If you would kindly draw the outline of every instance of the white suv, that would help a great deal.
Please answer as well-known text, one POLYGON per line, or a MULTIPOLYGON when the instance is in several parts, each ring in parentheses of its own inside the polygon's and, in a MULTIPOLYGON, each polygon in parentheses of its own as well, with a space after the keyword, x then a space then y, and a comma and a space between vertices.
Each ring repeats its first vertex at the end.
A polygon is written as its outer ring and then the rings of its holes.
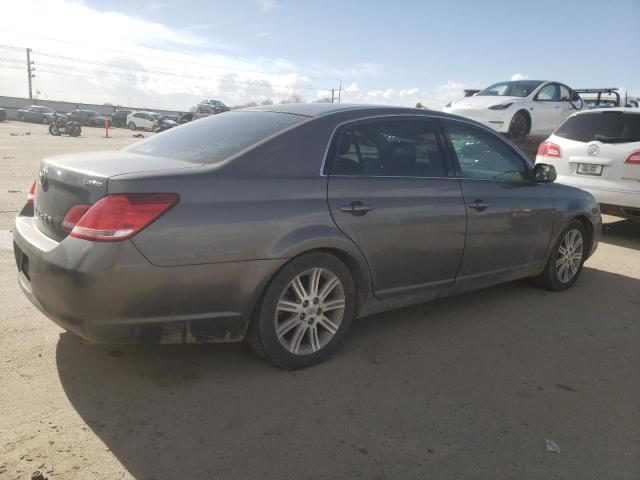
POLYGON ((592 194, 600 204, 602 213, 614 215, 640 222, 640 110, 632 108, 609 108, 578 112, 571 116, 544 142, 539 147, 535 163, 545 163, 555 165, 558 182, 580 188, 592 194))

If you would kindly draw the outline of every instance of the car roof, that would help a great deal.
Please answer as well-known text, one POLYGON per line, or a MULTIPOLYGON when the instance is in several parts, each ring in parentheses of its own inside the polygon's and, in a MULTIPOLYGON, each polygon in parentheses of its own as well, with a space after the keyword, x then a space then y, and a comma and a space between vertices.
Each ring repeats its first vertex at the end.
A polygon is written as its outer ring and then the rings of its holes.
POLYGON ((573 114, 575 115, 598 114, 610 112, 620 112, 630 114, 640 114, 640 109, 636 108, 622 107, 613 107, 609 108, 603 108, 587 110, 582 110, 573 114))
POLYGON ((425 109, 418 109, 406 107, 384 105, 366 104, 332 103, 293 103, 289 104, 282 104, 262 106, 250 107, 238 110, 236 111, 265 111, 279 113, 285 113, 310 117, 318 117, 342 112, 355 111, 359 113, 365 114, 368 110, 372 113, 380 114, 381 112, 385 114, 410 114, 441 113, 425 109))

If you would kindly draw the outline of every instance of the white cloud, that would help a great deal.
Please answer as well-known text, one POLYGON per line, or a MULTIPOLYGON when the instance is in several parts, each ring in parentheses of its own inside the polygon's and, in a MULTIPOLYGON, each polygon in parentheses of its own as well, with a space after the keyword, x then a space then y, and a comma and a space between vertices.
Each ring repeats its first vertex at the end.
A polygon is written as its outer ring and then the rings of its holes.
MULTIPOLYGON (((200 35, 209 27, 203 24, 180 30, 115 12, 102 12, 72 0, 22 0, 3 10, 3 25, 24 25, 24 18, 31 18, 28 33, 0 31, 0 44, 32 47, 36 70, 34 88, 50 99, 92 103, 109 103, 138 107, 186 110, 204 98, 219 98, 231 105, 270 99, 277 102, 295 94, 308 101, 331 96, 330 89, 338 86, 338 79, 343 79, 342 102, 379 103, 412 106, 419 102, 431 108, 439 108, 451 99, 461 97, 463 89, 475 86, 462 82, 450 82, 432 89, 411 85, 389 85, 384 78, 398 78, 391 67, 375 63, 354 64, 344 68, 321 62, 298 64, 286 58, 253 57, 242 55, 238 47, 200 35), (51 57, 44 53, 76 58, 80 61, 51 57)), ((24 96, 26 88, 24 76, 24 52, 0 49, 0 91, 6 95, 24 96)))
POLYGON ((262 32, 258 32, 254 35, 259 38, 263 38, 267 37, 271 35, 271 32, 266 31, 262 32))
POLYGON ((278 6, 278 5, 275 0, 257 0, 258 5, 260 9, 264 12, 267 12, 278 6))
POLYGON ((522 80, 527 80, 531 78, 530 76, 525 74, 519 73, 515 73, 511 76, 511 80, 513 81, 522 80))

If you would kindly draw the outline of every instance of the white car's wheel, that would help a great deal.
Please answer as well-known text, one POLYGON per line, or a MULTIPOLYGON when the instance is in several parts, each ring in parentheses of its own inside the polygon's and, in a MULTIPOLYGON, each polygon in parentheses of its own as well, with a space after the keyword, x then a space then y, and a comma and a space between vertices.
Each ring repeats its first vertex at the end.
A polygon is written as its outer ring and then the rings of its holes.
POLYGON ((134 122, 130 122, 128 126, 130 130, 134 130, 133 131, 137 130, 137 127, 135 123, 134 122))
POLYGON ((526 114, 520 111, 513 116, 510 124, 508 133, 510 138, 515 139, 525 138, 528 134, 530 129, 529 120, 526 114))

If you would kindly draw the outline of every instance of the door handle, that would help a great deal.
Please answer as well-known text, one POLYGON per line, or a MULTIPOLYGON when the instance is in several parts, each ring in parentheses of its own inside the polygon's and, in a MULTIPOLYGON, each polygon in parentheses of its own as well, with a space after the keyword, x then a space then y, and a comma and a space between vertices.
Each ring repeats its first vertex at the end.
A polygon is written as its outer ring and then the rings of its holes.
POLYGON ((365 215, 369 211, 374 209, 370 206, 361 201, 352 201, 350 204, 341 206, 340 209, 342 212, 349 213, 355 216, 361 216, 365 215))
POLYGON ((469 207, 474 209, 478 211, 483 211, 487 208, 491 206, 491 204, 485 202, 480 199, 476 199, 476 200, 468 205, 469 207))

